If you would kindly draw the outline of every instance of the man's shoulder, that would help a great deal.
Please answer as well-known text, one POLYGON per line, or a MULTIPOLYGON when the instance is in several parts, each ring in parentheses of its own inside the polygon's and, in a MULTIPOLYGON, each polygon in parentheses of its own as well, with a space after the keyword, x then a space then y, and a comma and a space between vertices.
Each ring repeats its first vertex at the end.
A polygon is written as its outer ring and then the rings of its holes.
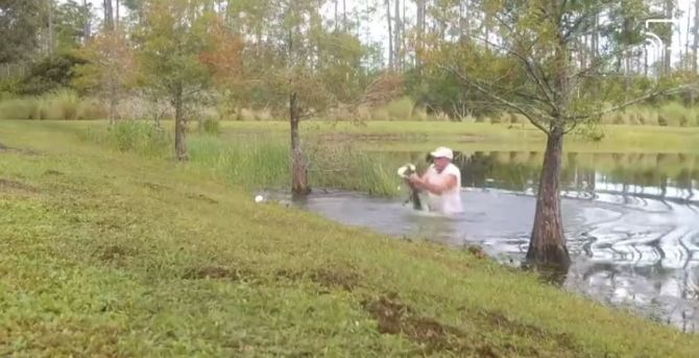
POLYGON ((447 173, 456 175, 460 177, 461 173, 460 174, 460 169, 454 164, 453 163, 449 163, 447 167, 445 168, 447 173))

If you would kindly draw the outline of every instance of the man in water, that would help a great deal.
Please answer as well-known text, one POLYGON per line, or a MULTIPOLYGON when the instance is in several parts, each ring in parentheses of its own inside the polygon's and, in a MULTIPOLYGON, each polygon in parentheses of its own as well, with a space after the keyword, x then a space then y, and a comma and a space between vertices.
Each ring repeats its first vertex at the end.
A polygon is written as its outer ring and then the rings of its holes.
POLYGON ((440 147, 430 154, 432 155, 434 162, 421 177, 415 174, 409 176, 408 181, 411 186, 419 190, 426 191, 428 195, 429 201, 428 205, 431 211, 436 211, 447 215, 463 213, 460 193, 461 183, 461 176, 459 168, 452 163, 453 157, 453 153, 451 149, 444 147, 440 147))

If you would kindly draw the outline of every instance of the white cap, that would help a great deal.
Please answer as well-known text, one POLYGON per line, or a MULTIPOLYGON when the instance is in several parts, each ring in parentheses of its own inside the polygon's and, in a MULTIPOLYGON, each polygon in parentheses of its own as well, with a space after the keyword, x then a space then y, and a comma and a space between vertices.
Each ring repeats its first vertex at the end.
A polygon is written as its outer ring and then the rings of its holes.
POLYGON ((451 160, 453 159, 453 151, 450 149, 446 147, 439 147, 430 153, 432 157, 437 158, 443 157, 447 158, 451 160))

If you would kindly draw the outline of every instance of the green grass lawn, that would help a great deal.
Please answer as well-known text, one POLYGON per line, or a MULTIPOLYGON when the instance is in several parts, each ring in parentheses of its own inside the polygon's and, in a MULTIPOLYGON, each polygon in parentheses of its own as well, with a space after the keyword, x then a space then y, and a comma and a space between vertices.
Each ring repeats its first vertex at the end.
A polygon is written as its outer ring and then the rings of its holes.
MULTIPOLYGON (((472 254, 427 243, 401 241, 364 230, 344 227, 309 213, 273 204, 254 204, 250 194, 225 182, 204 168, 116 152, 77 138, 83 124, 0 121, 0 320, 0 356, 268 356, 272 355, 389 356, 423 355, 454 356, 551 356, 695 357, 699 351, 698 337, 612 309, 541 283, 535 276, 506 268, 472 254)), ((226 125, 226 134, 239 124, 226 125)))

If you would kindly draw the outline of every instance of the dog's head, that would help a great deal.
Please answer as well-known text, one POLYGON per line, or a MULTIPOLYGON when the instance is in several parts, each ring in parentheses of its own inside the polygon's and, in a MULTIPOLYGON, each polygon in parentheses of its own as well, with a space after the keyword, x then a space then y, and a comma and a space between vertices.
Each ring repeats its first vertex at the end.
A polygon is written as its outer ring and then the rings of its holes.
POLYGON ((397 170, 398 175, 404 178, 407 178, 413 174, 416 173, 416 168, 414 164, 408 163, 401 167, 397 170))

